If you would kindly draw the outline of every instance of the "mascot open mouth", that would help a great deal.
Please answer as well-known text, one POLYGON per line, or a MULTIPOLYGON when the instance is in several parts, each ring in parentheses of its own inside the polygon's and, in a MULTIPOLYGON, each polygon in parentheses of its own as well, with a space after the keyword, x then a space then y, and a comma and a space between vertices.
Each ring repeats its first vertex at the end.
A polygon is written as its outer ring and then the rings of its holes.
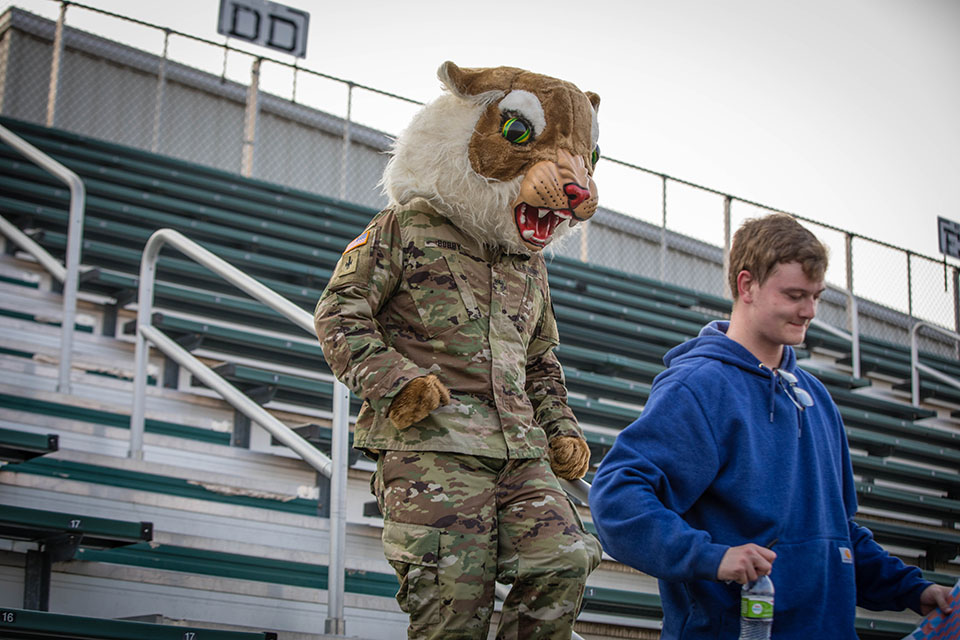
POLYGON ((565 220, 570 220, 571 227, 578 222, 570 209, 553 209, 533 206, 522 203, 515 208, 516 223, 520 234, 524 241, 535 246, 544 247, 551 241, 555 229, 565 220))

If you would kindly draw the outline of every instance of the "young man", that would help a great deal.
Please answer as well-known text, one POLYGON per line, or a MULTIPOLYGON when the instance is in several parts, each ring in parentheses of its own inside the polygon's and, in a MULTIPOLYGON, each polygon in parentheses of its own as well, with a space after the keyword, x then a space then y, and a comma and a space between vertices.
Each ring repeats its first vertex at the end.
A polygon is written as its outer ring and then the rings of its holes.
POLYGON ((672 349, 664 359, 668 367, 656 380, 642 416, 623 431, 597 470, 590 497, 592 514, 605 550, 620 561, 659 578, 664 614, 662 640, 738 637, 740 585, 770 573, 776 589, 773 637, 778 640, 820 638, 855 640, 855 605, 877 610, 910 608, 925 613, 938 606, 946 611, 948 589, 923 580, 919 569, 905 565, 876 544, 870 531, 852 522, 858 506, 845 433, 838 410, 821 382, 797 367, 792 345, 802 342, 822 291, 827 262, 826 248, 790 216, 778 214, 746 222, 735 235, 728 276, 735 301, 730 321, 711 322, 699 337, 672 349))

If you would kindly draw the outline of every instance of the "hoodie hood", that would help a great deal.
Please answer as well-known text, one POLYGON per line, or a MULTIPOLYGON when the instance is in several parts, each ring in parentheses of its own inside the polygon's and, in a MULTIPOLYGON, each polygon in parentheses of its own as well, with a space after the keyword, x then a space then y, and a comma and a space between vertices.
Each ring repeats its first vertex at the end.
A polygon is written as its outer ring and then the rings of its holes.
MULTIPOLYGON (((664 362, 668 368, 681 370, 687 366, 699 366, 703 364, 702 359, 716 360, 736 367, 767 380, 767 405, 769 409, 769 423, 774 421, 777 394, 783 392, 776 373, 765 365, 746 348, 726 335, 730 322, 723 320, 712 322, 702 328, 697 338, 684 343, 669 351, 664 357, 664 362)), ((786 344, 779 369, 784 369, 796 375, 797 371, 795 350, 786 344)), ((802 411, 797 410, 798 432, 802 432, 803 418, 802 411)))
MULTIPOLYGON (((766 367, 748 350, 737 342, 727 337, 726 333, 729 327, 729 321, 720 320, 709 323, 702 328, 697 338, 688 341, 670 350, 664 357, 663 361, 667 367, 680 366, 692 358, 708 358, 720 361, 766 377, 770 377, 770 369, 766 367)), ((794 372, 796 368, 796 357, 794 349, 790 346, 785 346, 783 356, 779 368, 794 372)))

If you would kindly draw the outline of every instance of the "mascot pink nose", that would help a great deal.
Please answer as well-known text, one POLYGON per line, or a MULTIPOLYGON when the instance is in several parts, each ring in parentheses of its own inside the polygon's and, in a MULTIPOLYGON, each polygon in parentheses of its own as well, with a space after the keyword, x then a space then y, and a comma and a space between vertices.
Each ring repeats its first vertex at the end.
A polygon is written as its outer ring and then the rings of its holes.
POLYGON ((574 183, 569 183, 564 186, 564 191, 570 202, 570 208, 575 209, 586 200, 590 198, 590 191, 574 183))

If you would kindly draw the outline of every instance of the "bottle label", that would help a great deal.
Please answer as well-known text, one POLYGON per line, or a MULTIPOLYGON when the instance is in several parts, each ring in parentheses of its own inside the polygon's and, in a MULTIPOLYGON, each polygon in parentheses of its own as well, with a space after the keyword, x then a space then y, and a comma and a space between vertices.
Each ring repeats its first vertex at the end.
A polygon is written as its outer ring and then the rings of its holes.
POLYGON ((755 620, 773 620, 774 604, 773 598, 769 597, 749 595, 741 598, 741 617, 746 619, 755 620))

